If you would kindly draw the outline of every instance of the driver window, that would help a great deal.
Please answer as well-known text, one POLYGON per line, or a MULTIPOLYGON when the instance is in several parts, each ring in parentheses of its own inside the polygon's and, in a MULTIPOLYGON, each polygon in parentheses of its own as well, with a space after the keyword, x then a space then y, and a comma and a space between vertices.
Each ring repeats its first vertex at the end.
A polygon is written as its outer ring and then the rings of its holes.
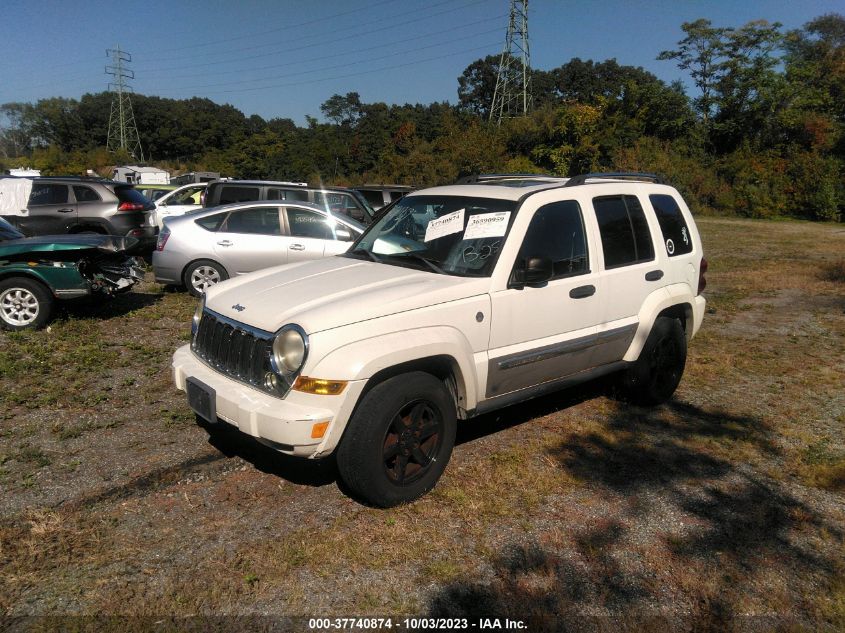
POLYGON ((290 230, 290 235, 294 237, 310 238, 330 240, 335 240, 332 229, 329 225, 326 217, 321 214, 306 209, 287 208, 288 223, 290 230))
POLYGON ((553 261, 554 273, 552 279, 557 279, 589 272, 585 233, 580 206, 575 200, 550 203, 538 209, 531 221, 517 259, 516 267, 523 266, 527 257, 544 257, 553 261))

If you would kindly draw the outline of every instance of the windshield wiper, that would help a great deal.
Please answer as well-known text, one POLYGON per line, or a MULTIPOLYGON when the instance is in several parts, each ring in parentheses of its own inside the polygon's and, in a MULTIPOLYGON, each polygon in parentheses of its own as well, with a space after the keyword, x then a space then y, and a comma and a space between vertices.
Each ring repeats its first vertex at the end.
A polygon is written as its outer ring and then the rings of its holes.
POLYGON ((393 255, 393 257, 400 258, 412 258, 416 260, 420 261, 424 263, 428 266, 435 272, 439 274, 446 274, 444 270, 437 265, 433 259, 424 257, 418 254, 410 252, 412 253, 405 253, 393 255))
POLYGON ((382 260, 369 250, 362 248, 357 248, 347 254, 353 255, 363 253, 369 256, 371 260, 377 263, 382 263, 382 260))

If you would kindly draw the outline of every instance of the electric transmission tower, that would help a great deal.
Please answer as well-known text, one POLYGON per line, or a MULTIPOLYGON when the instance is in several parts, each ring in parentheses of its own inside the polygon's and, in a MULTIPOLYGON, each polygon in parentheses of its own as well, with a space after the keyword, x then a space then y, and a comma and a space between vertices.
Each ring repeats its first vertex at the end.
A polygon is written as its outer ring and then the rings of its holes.
POLYGON ((114 81, 108 84, 108 89, 114 93, 111 106, 107 144, 108 149, 112 151, 119 149, 126 150, 134 159, 144 162, 143 154, 132 107, 130 96, 132 89, 127 83, 127 79, 134 79, 134 72, 125 67, 131 60, 131 55, 117 48, 113 49, 107 49, 106 54, 112 58, 112 64, 105 67, 105 73, 114 76, 114 81))
POLYGON ((505 118, 527 114, 532 106, 530 79, 530 60, 528 30, 528 0, 511 0, 509 22, 504 49, 500 59, 497 78, 490 113, 490 121, 498 124, 505 118))

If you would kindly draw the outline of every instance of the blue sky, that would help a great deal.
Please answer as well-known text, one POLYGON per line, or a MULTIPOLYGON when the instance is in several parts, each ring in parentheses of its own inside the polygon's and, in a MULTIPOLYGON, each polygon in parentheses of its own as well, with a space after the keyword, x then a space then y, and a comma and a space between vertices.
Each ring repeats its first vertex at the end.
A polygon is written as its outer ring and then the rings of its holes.
MULTIPOLYGON (((85 93, 107 90, 106 49, 119 47, 131 54, 134 92, 172 98, 207 97, 219 103, 230 103, 248 115, 292 118, 300 126, 308 115, 320 117, 319 105, 333 95, 357 90, 364 102, 425 103, 457 100, 457 78, 472 61, 503 50, 509 0, 238 0, 138 0, 126 3, 70 0, 4 0, 0 25, 0 103, 58 96, 78 98, 85 93)), ((672 47, 682 38, 681 23, 703 17, 720 26, 739 26, 755 18, 781 22, 788 28, 796 28, 821 14, 845 11, 842 0, 607 0, 603 1, 529 0, 529 29, 532 67, 549 70, 575 57, 600 61, 615 57, 620 64, 642 66, 666 81, 685 78, 672 62, 656 62, 658 52, 672 47)))

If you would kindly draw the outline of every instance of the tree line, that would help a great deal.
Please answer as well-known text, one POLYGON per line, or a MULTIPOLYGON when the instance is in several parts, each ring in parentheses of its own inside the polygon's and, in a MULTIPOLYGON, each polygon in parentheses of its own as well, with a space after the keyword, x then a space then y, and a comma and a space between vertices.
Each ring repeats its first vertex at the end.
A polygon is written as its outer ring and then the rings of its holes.
MULTIPOLYGON (((174 171, 213 170, 232 176, 346 184, 381 182, 422 186, 448 183, 473 173, 509 171, 570 175, 611 169, 658 172, 680 188, 697 211, 729 213, 750 217, 792 217, 842 221, 845 204, 845 16, 832 14, 816 18, 799 29, 785 31, 780 24, 759 20, 737 27, 719 27, 704 19, 682 24, 685 38, 656 58, 675 64, 689 76, 690 95, 680 82, 667 84, 648 71, 609 60, 597 62, 575 58, 552 70, 531 70, 533 109, 530 114, 494 125, 488 121, 500 56, 489 56, 471 63, 458 79, 458 103, 388 105, 362 102, 357 92, 333 96, 321 105, 322 121, 309 115, 303 127, 286 118, 248 117, 234 107, 199 98, 179 100, 134 94, 132 107, 147 161, 174 171)), ((0 106, 0 162, 5 169, 27 163, 47 174, 81 173, 92 167, 106 174, 109 166, 132 160, 105 150, 112 94, 86 94, 78 100, 55 97, 32 103, 7 103, 0 106)))

